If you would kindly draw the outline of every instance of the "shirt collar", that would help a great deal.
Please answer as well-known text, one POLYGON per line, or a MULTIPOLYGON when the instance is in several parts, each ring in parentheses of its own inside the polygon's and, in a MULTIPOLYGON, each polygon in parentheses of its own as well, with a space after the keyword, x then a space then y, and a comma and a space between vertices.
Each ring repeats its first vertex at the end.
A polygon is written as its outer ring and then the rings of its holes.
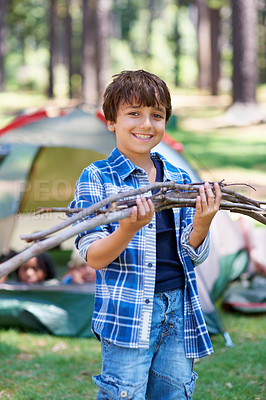
MULTIPOLYGON (((111 154, 108 158, 109 163, 111 164, 114 169, 116 169, 120 177, 124 180, 131 174, 135 171, 139 171, 144 172, 141 168, 135 165, 125 156, 117 149, 119 148, 115 148, 112 152, 111 154)), ((164 165, 166 161, 166 159, 158 153, 154 152, 155 153, 151 153, 151 158, 154 159, 158 159, 162 161, 164 165)), ((164 168, 165 172, 165 179, 163 180, 171 180, 171 177, 167 170, 167 168, 164 168)))
POLYGON ((120 177, 124 180, 134 171, 136 170, 140 170, 140 168, 136 166, 125 156, 116 148, 112 151, 112 152, 108 159, 109 162, 112 166, 118 173, 120 177))
POLYGON ((161 160, 163 162, 164 170, 164 181, 169 181, 173 180, 173 179, 170 174, 168 170, 167 160, 160 154, 156 152, 152 153, 151 154, 151 158, 154 159, 161 160))

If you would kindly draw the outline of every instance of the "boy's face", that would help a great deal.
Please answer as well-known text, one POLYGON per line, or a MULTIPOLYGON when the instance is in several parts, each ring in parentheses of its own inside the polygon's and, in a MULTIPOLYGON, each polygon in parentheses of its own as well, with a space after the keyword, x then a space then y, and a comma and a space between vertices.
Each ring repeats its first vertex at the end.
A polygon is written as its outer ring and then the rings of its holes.
POLYGON ((136 157, 149 155, 152 148, 154 148, 162 139, 164 134, 166 121, 166 110, 160 103, 158 107, 149 107, 141 105, 135 102, 130 103, 123 103, 118 106, 117 118, 115 122, 111 121, 107 121, 108 130, 115 132, 116 136, 117 144, 118 149, 127 157, 132 160, 136 159, 136 157))

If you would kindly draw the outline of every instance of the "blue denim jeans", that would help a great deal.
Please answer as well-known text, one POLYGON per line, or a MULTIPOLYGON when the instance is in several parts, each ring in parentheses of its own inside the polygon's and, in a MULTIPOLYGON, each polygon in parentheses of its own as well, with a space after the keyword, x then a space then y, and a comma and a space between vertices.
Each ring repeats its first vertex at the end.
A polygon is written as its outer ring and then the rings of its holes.
POLYGON ((133 349, 117 346, 102 338, 101 342, 102 348, 102 368, 101 375, 93 377, 93 381, 99 388, 97 400, 120 400, 124 399, 141 400, 175 400, 192 399, 197 376, 193 369, 193 359, 187 359, 185 356, 184 346, 183 311, 183 290, 173 290, 162 293, 155 294, 152 321, 150 341, 150 345, 148 349, 133 349))

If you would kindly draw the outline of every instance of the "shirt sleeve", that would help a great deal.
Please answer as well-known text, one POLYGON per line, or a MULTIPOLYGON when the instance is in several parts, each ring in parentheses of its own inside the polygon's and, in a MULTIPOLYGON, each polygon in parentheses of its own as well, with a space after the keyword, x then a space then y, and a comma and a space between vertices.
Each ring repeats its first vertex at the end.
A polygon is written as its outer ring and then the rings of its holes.
POLYGON ((193 228, 193 224, 191 222, 185 229, 184 227, 181 237, 181 246, 185 249, 188 254, 190 258, 194 263, 195 267, 196 266, 202 263, 207 257, 209 253, 209 247, 210 245, 209 232, 202 244, 196 249, 193 248, 189 243, 189 237, 191 232, 193 228))
MULTIPOLYGON (((186 252, 195 266, 200 265, 208 256, 210 243, 209 232, 202 244, 195 250, 189 243, 189 237, 193 227, 193 219, 195 212, 195 208, 185 208, 181 210, 182 218, 182 231, 180 240, 181 248, 186 251, 186 252)), ((182 177, 183 181, 182 183, 189 184, 191 183, 191 178, 187 173, 183 171, 182 177)))
POLYGON ((76 247, 77 247, 79 251, 79 255, 86 261, 86 255, 89 248, 92 243, 96 240, 101 239, 109 235, 109 232, 103 231, 99 231, 95 232, 91 232, 93 233, 86 234, 79 238, 79 240, 76 239, 76 247))
MULTIPOLYGON (((75 189, 75 193, 73 201, 69 204, 69 208, 87 208, 92 205, 107 197, 106 196, 102 178, 100 173, 98 169, 92 163, 90 166, 83 170, 77 182, 75 189)), ((90 231, 85 231, 79 234, 76 239, 75 244, 77 248, 81 251, 82 246, 82 256, 85 260, 87 250, 85 249, 85 245, 88 246, 95 240, 107 236, 109 233, 108 225, 102 225, 97 227, 90 231), (82 245, 80 245, 80 241, 84 236, 86 239, 82 240, 82 245), (87 240, 89 236, 91 240, 87 240)), ((86 219, 92 219, 97 214, 94 213, 86 217, 86 219)), ((76 224, 83 221, 79 221, 74 224, 76 224)))

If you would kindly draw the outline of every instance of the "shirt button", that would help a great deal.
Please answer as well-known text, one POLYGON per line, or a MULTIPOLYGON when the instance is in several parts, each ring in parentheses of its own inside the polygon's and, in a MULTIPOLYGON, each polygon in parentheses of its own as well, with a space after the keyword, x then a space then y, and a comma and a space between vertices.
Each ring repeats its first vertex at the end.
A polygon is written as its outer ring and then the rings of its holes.
POLYGON ((146 304, 149 304, 150 302, 149 298, 148 300, 147 298, 145 301, 146 304))
POLYGON ((127 396, 127 391, 121 391, 120 395, 123 399, 124 398, 127 396))
POLYGON ((150 223, 148 224, 148 228, 152 229, 153 225, 154 224, 150 223))
POLYGON ((148 263, 148 267, 151 268, 153 266, 152 263, 148 263))

